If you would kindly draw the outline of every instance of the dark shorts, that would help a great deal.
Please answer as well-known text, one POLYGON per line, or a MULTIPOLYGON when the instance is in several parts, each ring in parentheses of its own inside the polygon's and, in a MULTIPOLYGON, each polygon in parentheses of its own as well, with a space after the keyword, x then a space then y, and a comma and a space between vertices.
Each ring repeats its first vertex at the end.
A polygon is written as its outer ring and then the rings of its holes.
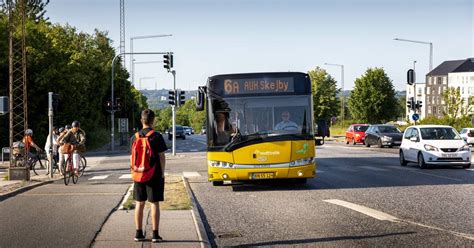
POLYGON ((163 201, 164 199, 164 178, 154 178, 149 181, 150 182, 140 183, 134 182, 134 200, 142 202, 147 200, 150 202, 156 202, 163 201))

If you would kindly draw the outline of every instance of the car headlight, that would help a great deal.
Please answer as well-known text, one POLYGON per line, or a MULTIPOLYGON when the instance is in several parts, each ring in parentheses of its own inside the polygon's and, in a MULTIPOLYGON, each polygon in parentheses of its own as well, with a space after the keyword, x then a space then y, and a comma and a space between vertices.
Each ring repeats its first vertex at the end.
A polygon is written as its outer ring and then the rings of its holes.
POLYGON ((357 134, 354 136, 359 137, 360 137, 360 134, 357 134))
POLYGON ((226 162, 220 161, 215 161, 209 160, 208 162, 211 167, 224 168, 231 168, 233 167, 233 163, 226 162))
POLYGON ((305 158, 297 160, 291 161, 290 163, 290 167, 299 166, 301 166, 309 164, 314 163, 314 158, 312 157, 308 158, 305 158))
POLYGON ((383 136, 382 139, 384 141, 391 141, 392 139, 392 137, 387 136, 383 136))
POLYGON ((458 149, 458 151, 470 151, 470 146, 466 144, 467 145, 465 145, 458 149))
POLYGON ((425 144, 424 147, 426 151, 439 151, 439 149, 431 145, 425 144))

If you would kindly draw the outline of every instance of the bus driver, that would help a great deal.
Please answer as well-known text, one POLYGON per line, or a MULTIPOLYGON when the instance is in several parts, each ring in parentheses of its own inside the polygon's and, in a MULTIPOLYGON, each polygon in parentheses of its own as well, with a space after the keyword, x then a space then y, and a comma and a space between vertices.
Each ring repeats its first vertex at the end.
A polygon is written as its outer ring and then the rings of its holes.
POLYGON ((290 120, 290 113, 287 111, 283 111, 281 115, 282 117, 282 121, 278 123, 275 127, 275 130, 297 130, 298 128, 298 127, 296 123, 290 120))

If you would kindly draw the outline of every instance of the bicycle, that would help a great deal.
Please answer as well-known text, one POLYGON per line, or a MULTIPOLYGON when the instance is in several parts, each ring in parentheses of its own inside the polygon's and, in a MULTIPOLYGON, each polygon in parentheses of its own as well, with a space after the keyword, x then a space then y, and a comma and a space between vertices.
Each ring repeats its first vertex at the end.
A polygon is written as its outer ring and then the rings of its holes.
POLYGON ((49 172, 48 171, 49 165, 48 161, 46 157, 46 153, 42 152, 36 154, 34 154, 28 159, 28 163, 31 171, 32 169, 35 175, 39 175, 38 171, 39 172, 41 170, 46 170, 46 174, 47 176, 49 172))
POLYGON ((74 167, 73 164, 73 153, 68 153, 68 158, 62 166, 63 176, 64 182, 66 186, 68 185, 71 177, 72 177, 73 184, 76 184, 78 180, 79 176, 79 173, 75 173, 74 167))
POLYGON ((83 153, 79 153, 80 155, 80 159, 81 157, 80 161, 79 176, 80 178, 84 173, 85 169, 87 166, 87 161, 83 153))

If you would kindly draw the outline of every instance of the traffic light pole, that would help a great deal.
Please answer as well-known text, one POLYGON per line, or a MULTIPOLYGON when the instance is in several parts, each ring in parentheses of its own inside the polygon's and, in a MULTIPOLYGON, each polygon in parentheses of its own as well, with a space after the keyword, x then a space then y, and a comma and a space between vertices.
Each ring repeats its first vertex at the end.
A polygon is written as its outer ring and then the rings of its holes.
MULTIPOLYGON (((172 155, 175 156, 176 154, 176 103, 177 104, 176 102, 180 100, 178 99, 176 99, 177 95, 175 93, 175 104, 173 105, 172 106, 172 141, 172 155)), ((176 72, 177 71, 173 70, 171 72, 173 76, 173 91, 176 93, 176 72)))
POLYGON ((114 135, 115 129, 114 130, 115 125, 114 118, 115 118, 114 114, 117 110, 116 111, 116 106, 114 106, 115 102, 114 97, 114 74, 115 64, 118 58, 124 55, 152 55, 157 54, 159 55, 170 54, 166 52, 132 52, 128 53, 122 53, 116 54, 112 61, 111 78, 111 102, 112 104, 110 112, 111 114, 111 151, 114 151, 115 143, 114 135))
POLYGON ((48 160, 49 166, 48 171, 49 169, 49 177, 53 179, 53 162, 52 164, 53 156, 53 150, 54 146, 53 141, 53 92, 48 92, 48 107, 49 127, 49 138, 48 136, 50 147, 48 151, 44 151, 49 155, 48 160))

